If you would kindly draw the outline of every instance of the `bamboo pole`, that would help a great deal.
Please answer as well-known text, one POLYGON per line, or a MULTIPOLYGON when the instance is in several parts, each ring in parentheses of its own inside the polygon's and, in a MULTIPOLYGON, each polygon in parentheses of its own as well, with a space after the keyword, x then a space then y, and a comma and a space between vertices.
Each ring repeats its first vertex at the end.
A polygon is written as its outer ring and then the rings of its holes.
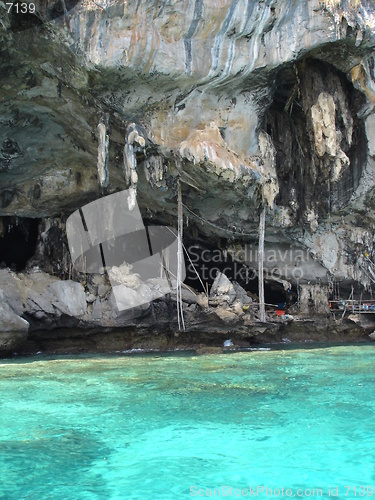
POLYGON ((262 322, 266 322, 265 304, 264 293, 264 246, 265 226, 266 210, 266 206, 264 205, 261 212, 260 216, 259 229, 259 237, 258 260, 258 271, 259 293, 259 307, 260 319, 262 322))
POLYGON ((182 204, 181 183, 179 178, 178 180, 178 239, 177 262, 177 310, 178 322, 179 330, 185 330, 185 325, 183 313, 182 296, 181 286, 182 278, 182 266, 183 252, 182 248, 183 228, 183 208, 182 204))
POLYGON ((351 290, 352 298, 352 313, 354 313, 354 289, 352 285, 352 292, 351 290))

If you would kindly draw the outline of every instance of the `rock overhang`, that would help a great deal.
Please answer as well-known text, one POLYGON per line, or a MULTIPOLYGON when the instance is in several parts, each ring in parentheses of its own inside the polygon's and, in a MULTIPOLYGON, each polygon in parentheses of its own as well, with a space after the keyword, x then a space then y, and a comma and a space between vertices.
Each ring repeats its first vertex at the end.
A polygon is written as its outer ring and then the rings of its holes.
MULTIPOLYGON (((272 135, 263 129, 265 115, 270 108, 285 68, 289 68, 291 92, 296 81, 294 65, 310 60, 323 60, 346 74, 351 71, 352 81, 371 102, 371 84, 363 86, 361 71, 353 72, 353 67, 367 68, 374 45, 372 30, 374 14, 369 3, 364 0, 356 10, 322 2, 221 2, 217 12, 209 2, 177 2, 172 5, 144 0, 133 13, 136 4, 106 1, 103 6, 90 2, 81 2, 64 16, 27 31, 1 30, 18 72, 8 58, 2 78, 7 87, 7 102, 3 101, 2 144, 12 139, 17 145, 13 156, 8 153, 9 169, 2 172, 1 213, 23 216, 46 217, 70 212, 101 195, 98 188, 96 167, 97 145, 96 128, 103 112, 109 113, 111 118, 108 192, 126 188, 122 166, 122 152, 126 127, 133 122, 143 124, 150 148, 140 160, 138 191, 141 210, 154 221, 171 224, 176 216, 175 178, 179 175, 175 162, 177 156, 182 162, 183 198, 190 211, 190 227, 197 230, 201 240, 226 236, 240 241, 256 235, 260 203, 259 176, 270 177, 281 192, 276 200, 277 206, 266 218, 278 238, 293 240, 289 230, 297 231, 299 242, 306 245, 309 239, 303 235, 329 223, 327 217, 341 217, 340 211, 352 211, 349 198, 333 214, 318 208, 322 192, 311 193, 316 207, 290 208, 290 203, 301 204, 301 200, 294 200, 293 186, 280 184, 277 159, 272 166, 272 135), (146 164, 151 154, 165 165, 166 184, 150 186, 146 164), (283 192, 288 202, 278 204, 283 192), (23 50, 27 40, 30 50, 23 50)), ((302 193, 308 182, 308 178, 298 180, 297 187, 302 193)), ((330 156, 338 156, 341 138, 337 138, 336 150, 329 150, 330 156)), ((310 107, 321 105, 320 93, 310 107)), ((364 73, 370 84, 371 75, 364 73)))

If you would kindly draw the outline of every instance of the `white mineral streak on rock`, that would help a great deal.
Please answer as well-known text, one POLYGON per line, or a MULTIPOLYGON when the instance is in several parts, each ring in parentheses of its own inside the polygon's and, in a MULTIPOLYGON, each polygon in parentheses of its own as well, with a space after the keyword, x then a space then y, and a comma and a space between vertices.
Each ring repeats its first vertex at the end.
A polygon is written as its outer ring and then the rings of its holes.
POLYGON ((201 164, 207 163, 211 164, 218 176, 223 175, 228 170, 232 172, 228 178, 233 182, 240 172, 240 162, 237 156, 230 150, 222 137, 218 128, 213 121, 202 130, 198 130, 191 132, 187 139, 181 143, 179 151, 181 157, 186 159, 194 163, 201 164))
MULTIPOLYGON (((249 2, 245 0, 221 0, 215 3, 208 0, 186 0, 163 5, 162 9, 151 0, 143 0, 137 3, 121 1, 115 10, 111 4, 104 6, 83 0, 70 16, 70 28, 72 36, 79 37, 82 48, 91 62, 103 66, 127 66, 147 72, 155 69, 166 74, 190 73, 200 77, 204 82, 218 76, 218 83, 242 69, 248 74, 258 67, 278 65, 295 58, 305 48, 310 49, 321 43, 322 37, 329 42, 340 39, 342 35, 337 29, 337 24, 341 24, 344 14, 353 25, 358 14, 353 13, 349 15, 332 8, 332 16, 328 16, 319 0, 284 3, 278 2, 249 2), (90 15, 90 22, 86 19, 90 15)), ((374 14, 363 8, 361 22, 371 22, 374 14)))
POLYGON ((335 115, 336 111, 334 101, 331 95, 330 95, 322 91, 319 96, 316 104, 312 106, 311 111, 315 137, 315 144, 318 155, 321 157, 326 153, 332 156, 336 155, 336 138, 335 115))
POLYGON ((107 187, 109 179, 108 163, 109 145, 109 137, 107 134, 107 128, 104 122, 100 122, 97 127, 98 131, 98 158, 97 162, 98 176, 99 185, 102 187, 107 187))
POLYGON ((368 140, 369 155, 375 157, 375 114, 372 114, 365 119, 366 133, 368 140))
MULTIPOLYGON (((317 102, 311 107, 311 117, 313 124, 315 139, 315 146, 318 154, 321 158, 326 154, 334 160, 331 172, 330 180, 334 182, 339 179, 343 168, 350 165, 350 161, 346 154, 342 150, 340 146, 341 140, 341 133, 336 128, 336 109, 335 102, 332 96, 326 92, 321 92, 318 97, 317 102)), ((344 116, 346 117, 345 124, 348 128, 347 133, 347 140, 351 145, 352 131, 352 123, 348 117, 348 111, 344 116)))

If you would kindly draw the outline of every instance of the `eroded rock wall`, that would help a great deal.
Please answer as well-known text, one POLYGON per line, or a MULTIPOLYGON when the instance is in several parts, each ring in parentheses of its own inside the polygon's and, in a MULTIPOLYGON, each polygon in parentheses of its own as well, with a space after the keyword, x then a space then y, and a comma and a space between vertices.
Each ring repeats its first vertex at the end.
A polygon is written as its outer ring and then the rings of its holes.
MULTIPOLYGON (((267 266, 271 283, 293 288, 316 283, 329 287, 338 278, 349 291, 353 283, 368 290, 373 281, 375 184, 374 167, 373 113, 375 100, 374 47, 375 10, 371 1, 300 1, 188 0, 166 1, 84 0, 67 6, 51 0, 37 5, 38 13, 21 18, 0 4, 0 76, 3 92, 0 102, 0 216, 40 218, 38 245, 30 264, 55 275, 55 279, 79 280, 70 261, 64 225, 68 215, 89 201, 130 187, 133 205, 136 198, 146 223, 176 226, 178 179, 181 183, 184 208, 185 244, 228 251, 234 245, 238 252, 257 242, 260 209, 267 204, 265 247, 307 251, 310 258, 290 264, 299 268, 299 273, 286 274, 282 255, 267 266)), ((242 264, 256 270, 256 263, 249 258, 242 264)), ((86 286, 85 291, 94 296, 93 305, 99 296, 86 286)), ((98 304, 95 317, 101 318, 98 304)))

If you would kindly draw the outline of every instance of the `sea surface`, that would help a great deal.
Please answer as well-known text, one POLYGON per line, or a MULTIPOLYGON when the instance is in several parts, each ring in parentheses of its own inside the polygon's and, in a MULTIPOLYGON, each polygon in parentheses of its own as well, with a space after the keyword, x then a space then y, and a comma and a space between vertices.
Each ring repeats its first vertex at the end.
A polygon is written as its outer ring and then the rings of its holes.
POLYGON ((375 345, 363 345, 305 349, 263 350, 233 354, 198 356, 192 354, 154 355, 41 356, 0 360, 0 499, 164 499, 213 498, 312 498, 369 498, 375 495, 375 345))

